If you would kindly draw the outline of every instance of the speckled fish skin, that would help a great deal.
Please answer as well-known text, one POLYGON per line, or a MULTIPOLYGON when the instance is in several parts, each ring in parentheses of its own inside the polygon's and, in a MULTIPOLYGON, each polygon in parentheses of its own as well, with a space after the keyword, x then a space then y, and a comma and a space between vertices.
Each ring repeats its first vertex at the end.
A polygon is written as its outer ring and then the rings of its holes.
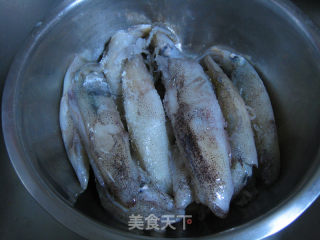
POLYGON ((226 130, 228 134, 231 151, 231 171, 235 190, 235 194, 238 194, 245 185, 252 174, 252 166, 258 166, 257 154, 254 139, 254 135, 251 127, 251 123, 249 115, 247 111, 246 106, 238 91, 231 81, 214 60, 210 56, 206 56, 203 60, 203 63, 207 69, 207 72, 215 87, 215 91, 222 111, 227 124, 226 130))
POLYGON ((72 90, 68 92, 70 107, 72 114, 72 118, 78 130, 83 141, 90 160, 90 163, 96 177, 101 201, 107 210, 122 216, 122 220, 127 221, 128 214, 132 213, 147 216, 152 213, 159 217, 163 214, 176 212, 172 198, 152 185, 149 180, 138 167, 131 156, 128 135, 122 124, 119 113, 113 99, 110 94, 110 90, 108 85, 99 65, 91 63, 83 66, 74 79, 72 90))
POLYGON ((210 54, 219 65, 223 68, 225 72, 231 76, 231 80, 238 89, 246 105, 250 107, 253 110, 255 117, 252 121, 252 126, 254 133, 256 146, 258 155, 259 169, 259 176, 265 184, 272 184, 278 178, 280 170, 280 153, 274 115, 270 99, 262 80, 251 64, 243 57, 221 48, 215 47, 210 48, 210 54))
POLYGON ((193 178, 194 187, 199 201, 210 208, 214 214, 220 217, 225 217, 228 212, 231 198, 234 190, 232 180, 230 168, 230 151, 226 133, 224 129, 224 121, 220 107, 214 93, 212 85, 199 63, 191 59, 185 58, 175 47, 171 40, 162 33, 156 33, 153 40, 153 45, 157 51, 156 61, 159 69, 162 73, 162 81, 165 87, 166 91, 164 103, 167 114, 171 121, 178 146, 185 156, 187 160, 186 164, 190 171, 193 178))
POLYGON ((169 168, 169 147, 166 129, 165 115, 162 103, 159 95, 154 87, 153 78, 146 67, 142 56, 139 54, 127 60, 124 66, 124 70, 122 80, 122 88, 125 112, 125 116, 130 136, 131 142, 137 151, 141 165, 148 173, 152 182, 158 186, 163 191, 169 193, 172 189, 172 183, 169 168))
POLYGON ((76 56, 65 74, 62 98, 60 104, 60 112, 59 114, 60 126, 63 140, 68 157, 69 160, 76 174, 81 186, 82 190, 85 190, 87 187, 89 179, 89 161, 77 130, 74 126, 70 113, 68 101, 68 92, 71 88, 71 84, 74 74, 80 67, 85 62, 80 57, 76 56))
MULTIPOLYGON (((137 199, 136 203, 129 208, 124 207, 115 200, 113 195, 106 188, 102 188, 97 182, 97 188, 100 200, 103 207, 108 211, 114 215, 114 217, 127 224, 129 220, 129 216, 133 214, 136 215, 140 215, 145 218, 153 214, 160 219, 163 215, 172 215, 176 216, 185 214, 185 210, 180 208, 175 207, 173 199, 170 196, 163 192, 152 189, 152 184, 149 178, 141 168, 140 171, 141 183, 144 184, 141 188, 138 199, 137 199), (151 189, 148 187, 151 186, 151 189)), ((176 218, 174 222, 179 222, 181 219, 176 218)), ((160 227, 162 222, 158 221, 160 227)))
POLYGON ((144 52, 147 45, 147 41, 143 37, 147 35, 151 30, 151 25, 147 24, 141 24, 143 25, 138 25, 128 29, 129 30, 118 30, 111 38, 107 50, 104 55, 100 62, 108 82, 110 86, 110 91, 112 95, 115 99, 121 96, 121 76, 123 69, 123 64, 125 60, 137 54, 144 52))
POLYGON ((118 111, 109 93, 109 89, 104 77, 99 71, 99 67, 93 64, 83 66, 73 81, 73 90, 68 92, 70 107, 71 107, 73 120, 76 125, 85 144, 92 168, 98 181, 101 186, 109 188, 111 192, 125 207, 134 204, 139 187, 137 178, 138 174, 130 155, 129 143, 128 136, 123 128, 118 111))
POLYGON ((190 175, 185 166, 186 161, 177 146, 173 146, 172 149, 172 156, 170 160, 170 166, 173 185, 173 193, 174 197, 175 205, 177 208, 184 209, 191 203, 192 203, 193 199, 191 187, 190 188, 191 179, 190 175))

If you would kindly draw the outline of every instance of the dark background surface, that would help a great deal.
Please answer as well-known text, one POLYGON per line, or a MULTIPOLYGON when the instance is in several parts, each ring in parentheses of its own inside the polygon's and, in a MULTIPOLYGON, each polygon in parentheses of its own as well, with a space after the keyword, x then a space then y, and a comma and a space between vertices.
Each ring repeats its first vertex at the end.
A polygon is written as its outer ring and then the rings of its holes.
MULTIPOLYGON (((83 239, 60 224, 43 209, 29 194, 21 183, 9 161, 1 133, 0 140, 0 194, 1 198, 0 205, 0 238, 9 240, 14 239, 68 239, 72 240, 83 239)), ((58 4, 62 0, 0 0, 0 92, 2 95, 2 90, 5 79, 14 56, 23 43, 25 39, 37 23, 42 20, 51 9, 58 4)), ((312 205, 306 212, 293 223, 285 229, 267 239, 320 239, 320 198, 312 204, 312 205)), ((320 26, 320 1, 292 0, 299 7, 316 23, 320 26)))

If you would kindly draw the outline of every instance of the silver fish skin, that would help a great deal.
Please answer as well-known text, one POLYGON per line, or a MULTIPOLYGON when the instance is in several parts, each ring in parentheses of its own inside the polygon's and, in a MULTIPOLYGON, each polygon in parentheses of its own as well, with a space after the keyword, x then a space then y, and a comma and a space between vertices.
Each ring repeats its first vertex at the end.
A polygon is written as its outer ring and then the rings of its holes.
POLYGON ((130 151, 128 134, 125 130, 121 121, 120 116, 111 94, 109 86, 101 69, 101 65, 91 63, 82 67, 76 75, 73 81, 73 87, 68 93, 73 122, 78 130, 83 141, 90 160, 90 164, 97 180, 97 186, 102 204, 107 210, 119 216, 122 220, 127 222, 129 214, 140 214, 144 216, 154 214, 158 217, 164 214, 180 212, 182 210, 176 211, 173 200, 170 196, 162 192, 151 183, 147 175, 137 166, 136 161, 132 159, 130 151))
POLYGON ((215 91, 222 111, 227 124, 226 129, 228 134, 231 151, 232 160, 231 169, 232 176, 235 190, 235 194, 238 194, 245 185, 248 179, 252 174, 252 166, 258 166, 257 154, 254 139, 254 135, 251 126, 250 116, 249 115, 245 104, 237 89, 228 77, 218 65, 209 55, 203 58, 203 63, 207 69, 207 73, 211 79, 215 87, 215 91))
POLYGON ((60 106, 59 118, 61 131, 64 144, 69 160, 76 174, 81 186, 82 190, 85 190, 87 187, 89 179, 89 161, 77 129, 74 126, 70 112, 68 100, 68 92, 71 88, 72 79, 75 73, 85 62, 80 56, 76 56, 70 65, 64 77, 63 94, 61 99, 60 106))
POLYGON ((238 90, 245 103, 252 111, 255 117, 252 121, 252 126, 254 133, 256 147, 258 155, 259 171, 259 176, 265 184, 269 185, 275 182, 279 175, 280 171, 280 153, 277 132, 273 110, 269 96, 262 80, 254 68, 244 57, 219 47, 213 47, 208 51, 213 58, 223 69, 230 76, 231 80, 238 90))
POLYGON ((168 138, 166 130, 166 121, 163 106, 159 95, 154 86, 152 75, 149 73, 142 56, 139 54, 127 60, 124 65, 122 77, 122 87, 125 115, 126 120, 130 136, 131 142, 134 145, 139 157, 141 164, 150 176, 151 181, 155 184, 164 192, 169 193, 172 189, 172 184, 169 167, 169 147, 168 138))
POLYGON ((164 102, 166 112, 172 124, 174 132, 179 148, 187 160, 186 165, 191 173, 196 194, 196 198, 202 203, 210 208, 214 214, 220 217, 225 217, 228 212, 230 203, 234 190, 230 168, 230 148, 224 127, 225 122, 211 83, 199 63, 192 59, 187 58, 175 47, 173 42, 161 32, 154 35, 152 43, 157 52, 155 59, 159 69, 162 73, 162 81, 165 87, 166 91, 164 102))

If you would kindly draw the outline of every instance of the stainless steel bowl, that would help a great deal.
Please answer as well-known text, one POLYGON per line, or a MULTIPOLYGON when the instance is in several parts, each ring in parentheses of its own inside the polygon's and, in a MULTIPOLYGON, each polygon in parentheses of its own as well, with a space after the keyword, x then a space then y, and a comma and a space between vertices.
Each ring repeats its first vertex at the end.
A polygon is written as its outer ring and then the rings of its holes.
MULTIPOLYGON (((133 239, 140 237, 113 219, 112 214, 105 212, 100 205, 93 185, 88 190, 75 205, 72 205, 79 187, 66 156, 60 133, 58 117, 63 77, 67 67, 74 55, 87 49, 93 59, 97 59, 102 51, 106 41, 116 30, 140 23, 163 22, 175 30, 181 39, 184 49, 191 53, 200 53, 209 46, 216 44, 228 46, 250 57, 262 76, 270 94, 275 113, 280 138, 282 167, 280 180, 268 189, 263 189, 254 202, 242 209, 232 205, 230 215, 224 221, 211 216, 200 222, 194 221, 186 231, 174 231, 155 235, 165 237, 192 237, 252 239, 262 238, 278 231, 292 222, 316 199, 320 191, 320 154, 319 150, 320 136, 320 36, 318 29, 289 2, 277 0, 212 0, 208 1, 150 0, 102 0, 93 1, 79 0, 77 1, 66 1, 52 12, 50 16, 33 31, 22 50, 16 57, 7 79, 3 96, 2 115, 4 136, 10 158, 22 182, 35 199, 60 222, 79 234, 90 239, 123 238, 133 239)), ((149 238, 148 233, 144 233, 143 238, 149 238)))

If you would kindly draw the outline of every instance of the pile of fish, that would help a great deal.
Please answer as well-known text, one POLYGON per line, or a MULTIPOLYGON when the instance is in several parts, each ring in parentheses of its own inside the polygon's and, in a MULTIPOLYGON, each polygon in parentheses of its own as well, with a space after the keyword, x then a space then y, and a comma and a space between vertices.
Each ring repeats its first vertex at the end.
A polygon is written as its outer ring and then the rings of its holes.
POLYGON ((279 147, 273 111, 270 100, 262 80, 249 62, 241 56, 219 47, 211 47, 199 61, 187 56, 180 50, 176 35, 167 29, 151 25, 139 25, 128 29, 116 32, 111 38, 100 60, 96 62, 90 62, 78 56, 74 59, 65 76, 60 109, 60 125, 67 154, 83 190, 87 189, 90 165, 94 173, 97 188, 103 207, 126 222, 131 214, 146 216, 153 214, 158 217, 168 214, 184 214, 186 207, 193 202, 200 203, 206 206, 218 217, 226 217, 230 203, 241 191, 253 175, 254 167, 258 180, 267 185, 271 184, 278 178, 280 167, 279 147))

